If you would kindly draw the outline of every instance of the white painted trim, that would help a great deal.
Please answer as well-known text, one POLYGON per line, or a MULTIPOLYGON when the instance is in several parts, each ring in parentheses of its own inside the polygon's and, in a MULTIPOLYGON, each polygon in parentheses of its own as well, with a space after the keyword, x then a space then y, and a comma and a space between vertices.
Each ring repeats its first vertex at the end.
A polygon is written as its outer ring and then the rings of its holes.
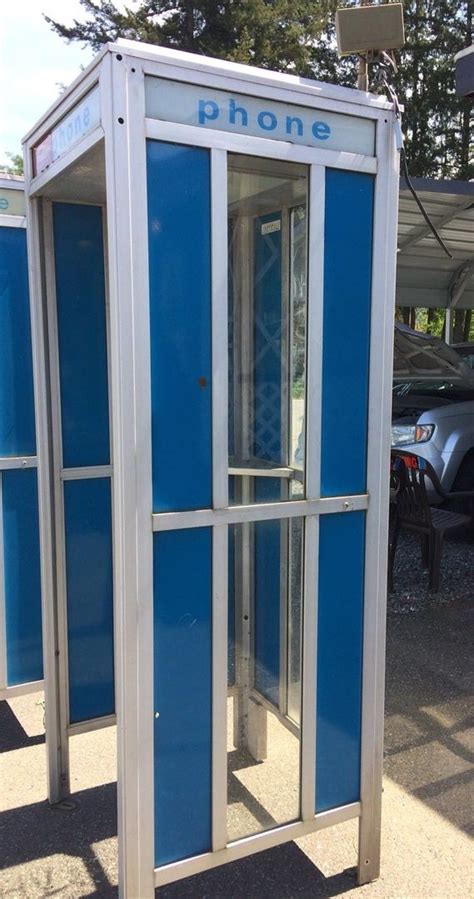
POLYGON ((228 843, 227 826, 227 679, 228 661, 227 656, 228 634, 228 529, 226 525, 213 527, 212 556, 212 845, 213 851, 223 850, 228 843))
POLYGON ((0 227, 26 228, 26 216, 12 215, 4 214, 0 214, 0 227))
POLYGON ((314 820, 315 810, 316 778, 317 660, 318 573, 319 567, 319 516, 307 516, 304 521, 304 586, 302 657, 301 742, 301 815, 303 822, 314 820))
POLYGON ((223 509, 228 506, 228 319, 227 259, 228 255, 227 234, 227 155, 225 151, 213 149, 210 154, 211 180, 211 247, 212 287, 212 448, 213 482, 213 508, 223 509))
POLYGON ((261 833, 230 844, 224 849, 214 853, 206 853, 196 857, 177 862, 155 869, 155 886, 159 887, 227 863, 249 856, 310 834, 324 828, 356 818, 360 815, 360 803, 357 802, 321 813, 306 822, 299 821, 270 830, 261 833))
POLYGON ((47 185, 71 166, 90 149, 104 137, 104 133, 102 125, 98 125, 91 132, 86 135, 66 153, 55 161, 46 169, 33 178, 30 184, 30 196, 40 195, 44 193, 47 185))
POLYGON ((392 107, 383 95, 371 94, 314 80, 214 58, 132 41, 120 39, 117 43, 107 45, 111 53, 127 53, 132 58, 142 58, 144 73, 201 84, 209 83, 217 88, 222 82, 229 89, 249 94, 278 97, 280 91, 286 94, 285 99, 298 94, 311 97, 316 105, 325 101, 337 102, 339 108, 347 107, 353 114, 362 115, 367 110, 373 117, 392 107))
POLYGON ((36 468, 38 464, 37 456, 21 456, 19 457, 4 457, 0 458, 0 471, 5 470, 25 469, 36 468))
POLYGON ((284 519, 317 514, 326 514, 364 510, 368 508, 369 502, 367 494, 330 497, 312 500, 294 500, 279 502, 234 506, 225 509, 217 510, 208 509, 192 511, 157 513, 152 514, 153 531, 199 527, 205 527, 222 524, 237 524, 241 523, 277 519, 284 519))
POLYGON ((389 496, 389 477, 393 335, 395 286, 399 156, 395 149, 393 115, 387 115, 388 122, 379 124, 376 151, 381 164, 375 185, 370 365, 369 384, 367 481, 368 494, 374 498, 368 509, 366 524, 362 711, 361 762, 361 796, 362 812, 359 829, 359 855, 358 876, 360 885, 379 877, 380 858, 383 745, 384 688, 389 496))
POLYGON ((343 151, 329 150, 260 137, 256 137, 222 131, 214 131, 196 126, 165 122, 148 118, 145 121, 146 137, 151 139, 218 149, 232 153, 257 156, 264 158, 271 158, 306 164, 312 164, 371 173, 375 173, 377 169, 377 158, 343 151))
POLYGON ((40 692, 44 690, 44 680, 39 680, 18 685, 6 686, 0 690, 0 700, 4 700, 8 701, 14 698, 40 692))
POLYGON ((77 468, 61 468, 60 475, 62 481, 102 478, 112 477, 112 465, 101 465, 99 466, 88 466, 77 468))
POLYGON ((102 729, 116 725, 116 716, 114 714, 94 719, 89 719, 85 721, 68 725, 68 733, 69 737, 83 733, 87 733, 102 729))
POLYGON ((0 189, 24 191, 24 180, 21 176, 5 177, 4 173, 0 173, 0 189))
MULTIPOLYGON (((108 47, 106 47, 96 55, 91 62, 57 98, 22 139, 24 150, 32 148, 41 142, 42 137, 48 134, 79 102, 94 86, 98 81, 101 61, 108 52, 108 47)), ((29 183, 32 176, 32 167, 31 160, 28 160, 28 171, 25 163, 25 182, 29 183)))

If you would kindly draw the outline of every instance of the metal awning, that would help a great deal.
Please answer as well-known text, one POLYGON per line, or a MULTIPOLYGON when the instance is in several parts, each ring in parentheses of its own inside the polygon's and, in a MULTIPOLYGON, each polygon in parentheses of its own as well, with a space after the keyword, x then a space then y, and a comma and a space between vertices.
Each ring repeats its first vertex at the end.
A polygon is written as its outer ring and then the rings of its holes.
POLYGON ((432 234, 407 186, 404 178, 400 180, 396 303, 401 306, 417 307, 474 308, 474 182, 439 180, 424 178, 413 178, 412 182, 426 210, 442 239, 452 254, 452 259, 448 258, 432 234))

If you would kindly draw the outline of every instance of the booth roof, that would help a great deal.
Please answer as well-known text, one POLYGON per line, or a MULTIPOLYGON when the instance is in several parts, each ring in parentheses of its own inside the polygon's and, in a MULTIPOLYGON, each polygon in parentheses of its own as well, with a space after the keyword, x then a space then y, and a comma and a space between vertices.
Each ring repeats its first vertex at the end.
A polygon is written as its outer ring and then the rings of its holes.
POLYGON ((400 182, 399 207, 397 274, 397 304, 406 307, 431 307, 474 308, 474 182, 470 182, 413 178, 412 182, 425 208, 442 239, 453 256, 448 257, 435 238, 425 221, 403 177, 400 182))

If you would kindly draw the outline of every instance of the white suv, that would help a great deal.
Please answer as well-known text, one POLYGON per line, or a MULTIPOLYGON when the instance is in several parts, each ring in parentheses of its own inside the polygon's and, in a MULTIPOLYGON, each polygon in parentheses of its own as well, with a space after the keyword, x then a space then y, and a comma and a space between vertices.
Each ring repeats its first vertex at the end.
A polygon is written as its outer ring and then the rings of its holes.
POLYGON ((438 338, 411 330, 407 326, 396 324, 395 330, 394 379, 392 415, 392 447, 412 452, 428 460, 435 470, 445 491, 474 489, 474 371, 468 367, 454 350, 438 338))

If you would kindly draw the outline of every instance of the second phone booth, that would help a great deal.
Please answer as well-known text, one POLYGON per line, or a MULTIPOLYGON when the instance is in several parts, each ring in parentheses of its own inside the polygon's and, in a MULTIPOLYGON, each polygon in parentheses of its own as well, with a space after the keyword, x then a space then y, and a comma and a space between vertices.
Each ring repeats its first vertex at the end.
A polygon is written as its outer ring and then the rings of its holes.
POLYGON ((45 673, 51 796, 60 796, 64 764, 54 739, 69 708, 100 726, 117 709, 120 885, 124 896, 148 897, 161 885, 351 818, 359 819, 359 883, 374 879, 379 871, 390 392, 398 166, 392 108, 383 97, 122 40, 106 47, 25 138, 35 379, 38 409, 38 461, 45 630, 45 673), (61 666, 72 651, 76 681, 66 701, 61 692, 61 666), (63 642, 72 615, 77 640, 63 642), (112 632, 112 558, 115 607, 112 632))

